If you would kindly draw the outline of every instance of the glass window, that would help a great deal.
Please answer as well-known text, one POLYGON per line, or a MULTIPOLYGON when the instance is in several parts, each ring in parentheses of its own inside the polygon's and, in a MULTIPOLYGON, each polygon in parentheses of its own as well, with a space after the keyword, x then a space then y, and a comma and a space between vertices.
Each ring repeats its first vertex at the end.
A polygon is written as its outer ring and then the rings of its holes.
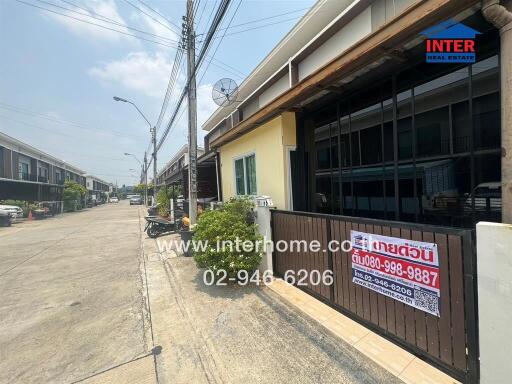
POLYGON ((450 149, 449 120, 449 111, 448 107, 445 107, 415 115, 415 124, 417 140, 417 150, 416 152, 418 157, 426 157, 449 153, 450 149))
POLYGON ((3 177, 7 175, 4 175, 4 160, 3 147, 0 147, 0 177, 3 177))
POLYGON ((250 195, 255 195, 256 193, 256 170, 255 155, 250 155, 245 158, 247 187, 247 194, 250 195))
POLYGON ((355 132, 351 131, 351 141, 352 161, 352 166, 359 166, 360 164, 360 159, 359 148, 360 150, 359 143, 359 131, 355 132))
POLYGON ((239 159, 235 161, 235 168, 236 190, 236 194, 239 195, 245 195, 245 181, 244 172, 243 159, 239 159))
POLYGON ((331 201, 332 197, 331 188, 331 177, 326 175, 322 176, 317 176, 316 181, 315 204, 316 212, 325 213, 331 213, 331 201))
POLYGON ((28 180, 29 178, 29 165, 26 163, 20 162, 19 165, 19 178, 23 180, 28 180))
POLYGON ((453 148, 455 153, 462 153, 470 151, 470 136, 471 128, 469 118, 469 105, 468 101, 464 101, 452 105, 452 115, 453 137, 453 148))
POLYGON ((475 149, 491 149, 500 147, 501 128, 499 107, 500 102, 498 93, 491 93, 493 94, 478 97, 473 99, 473 120, 475 136, 475 149))
POLYGON ((361 148, 361 159, 363 165, 370 164, 380 163, 382 160, 382 153, 381 130, 381 126, 380 125, 365 129, 360 132, 361 148))
POLYGON ((412 158, 412 134, 411 127, 412 119, 409 117, 402 119, 398 120, 398 148, 399 160, 404 160, 412 158))
POLYGON ((320 169, 328 169, 331 167, 330 162, 330 154, 329 148, 330 150, 329 144, 330 146, 329 140, 323 140, 320 142, 316 143, 317 159, 317 168, 320 169))
POLYGON ((255 195, 257 190, 256 183, 256 169, 255 156, 256 155, 252 154, 239 159, 235 160, 235 173, 236 195, 255 195))

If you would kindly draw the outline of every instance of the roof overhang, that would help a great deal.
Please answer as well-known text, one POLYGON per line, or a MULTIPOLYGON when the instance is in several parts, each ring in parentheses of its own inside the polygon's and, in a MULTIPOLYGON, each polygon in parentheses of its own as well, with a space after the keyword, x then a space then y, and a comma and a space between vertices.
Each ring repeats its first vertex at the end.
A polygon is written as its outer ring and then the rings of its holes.
POLYGON ((279 96, 267 105, 236 125, 221 136, 210 142, 210 149, 217 148, 256 128, 267 121, 285 111, 292 111, 309 99, 316 98, 319 94, 328 93, 332 84, 345 78, 349 79, 365 68, 370 68, 378 66, 386 55, 392 55, 394 51, 399 51, 412 40, 417 39, 421 31, 437 22, 450 18, 478 3, 478 0, 426 0, 415 4, 376 31, 366 37, 343 53, 343 54, 309 76, 279 96))

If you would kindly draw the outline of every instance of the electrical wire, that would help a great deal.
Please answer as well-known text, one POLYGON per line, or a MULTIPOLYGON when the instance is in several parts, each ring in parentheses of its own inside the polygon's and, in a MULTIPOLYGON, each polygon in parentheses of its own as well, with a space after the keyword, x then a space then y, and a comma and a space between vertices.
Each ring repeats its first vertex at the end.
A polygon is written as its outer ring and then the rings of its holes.
MULTIPOLYGON (((251 20, 243 23, 238 24, 223 28, 219 28, 219 32, 220 31, 227 29, 231 29, 246 25, 255 23, 272 19, 287 15, 304 11, 310 9, 308 6, 307 8, 303 8, 279 14, 258 19, 251 20)), ((300 16, 293 18, 296 19, 302 17, 300 16)), ((282 20, 282 22, 289 21, 287 20, 282 20)), ((197 36, 202 35, 201 33, 197 36)))
POLYGON ((161 146, 165 140, 176 118, 179 109, 187 93, 188 88, 190 83, 191 77, 195 76, 204 59, 208 47, 209 47, 213 37, 226 12, 231 0, 222 0, 222 1, 218 8, 207 35, 198 57, 198 61, 182 92, 176 108, 172 115, 167 127, 159 141, 156 150, 158 151, 161 146))
POLYGON ((178 76, 179 71, 184 51, 182 48, 178 48, 175 57, 165 96, 164 99, 157 122, 156 127, 157 131, 159 129, 167 108, 169 100, 174 90, 178 76))
MULTIPOLYGON (((173 29, 168 25, 164 23, 163 23, 159 20, 143 10, 129 0, 124 0, 125 2, 134 8, 162 26, 176 34, 179 35, 179 27, 177 31, 173 29)), ((148 4, 143 3, 145 6, 162 17, 160 14, 148 6, 146 5, 148 4)), ((166 18, 165 21, 169 22, 166 18)))
POLYGON ((148 5, 148 4, 141 0, 137 0, 148 9, 159 16, 167 22, 177 28, 177 31, 174 31, 177 33, 178 30, 179 32, 181 28, 180 27, 155 9, 148 5))
POLYGON ((93 10, 78 5, 70 1, 66 0, 59 0, 67 4, 82 10, 89 13, 84 13, 55 4, 47 1, 41 0, 35 0, 37 1, 58 8, 84 16, 89 17, 96 20, 115 25, 144 34, 167 41, 173 43, 177 43, 177 41, 173 39, 152 33, 129 26, 120 22, 97 13, 93 10), (96 17, 92 16, 91 14, 95 15, 96 17))
POLYGON ((234 12, 233 13, 226 29, 224 29, 224 33, 220 39, 214 52, 209 62, 204 71, 202 76, 199 81, 199 85, 201 83, 211 63, 213 58, 214 58, 216 53, 222 42, 222 41, 226 34, 226 32, 229 28, 230 25, 238 11, 239 8, 243 0, 240 0, 234 12))
POLYGON ((167 44, 162 42, 149 39, 141 37, 131 33, 125 32, 102 25, 85 20, 66 14, 53 10, 23 1, 24 0, 13 0, 22 4, 42 10, 56 14, 62 16, 67 17, 74 20, 91 25, 104 29, 119 33, 123 35, 134 37, 141 40, 172 48, 176 48, 178 46, 167 44))
POLYGON ((0 108, 8 110, 13 112, 44 119, 50 121, 57 123, 73 126, 84 130, 102 134, 115 136, 122 137, 126 137, 135 136, 142 137, 142 135, 128 135, 124 132, 108 131, 86 127, 77 123, 72 122, 60 119, 23 108, 11 105, 6 103, 0 102, 0 108))
POLYGON ((262 25, 238 31, 225 34, 224 37, 226 37, 231 36, 250 31, 268 27, 271 26, 280 24, 291 21, 295 21, 301 18, 302 17, 293 17, 295 18, 291 18, 275 22, 262 25))

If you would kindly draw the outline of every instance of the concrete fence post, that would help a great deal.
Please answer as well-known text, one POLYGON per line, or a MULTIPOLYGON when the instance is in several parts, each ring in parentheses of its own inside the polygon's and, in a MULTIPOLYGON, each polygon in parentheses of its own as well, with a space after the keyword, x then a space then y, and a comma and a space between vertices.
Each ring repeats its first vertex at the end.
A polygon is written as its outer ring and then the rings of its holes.
POLYGON ((512 225, 508 224, 482 222, 477 224, 477 271, 478 293, 479 339, 480 363, 480 384, 491 384, 510 383, 511 378, 510 355, 508 351, 512 342, 512 328, 511 324, 512 310, 512 259, 511 255, 512 243, 512 225))
MULTIPOLYGON (((258 232, 264 237, 264 241, 268 241, 272 240, 271 221, 271 217, 270 208, 266 206, 256 206, 255 209, 256 213, 256 217, 255 221, 258 226, 258 232)), ((261 262, 259 268, 260 273, 263 273, 267 270, 273 271, 272 256, 272 251, 270 245, 263 254, 261 262)))

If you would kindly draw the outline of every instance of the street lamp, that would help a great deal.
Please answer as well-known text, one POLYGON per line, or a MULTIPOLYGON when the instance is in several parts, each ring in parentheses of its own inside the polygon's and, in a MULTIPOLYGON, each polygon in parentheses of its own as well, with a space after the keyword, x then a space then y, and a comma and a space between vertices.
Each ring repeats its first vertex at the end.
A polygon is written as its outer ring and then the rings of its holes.
POLYGON ((140 160, 136 157, 136 155, 130 153, 126 153, 125 151, 124 155, 127 156, 132 156, 142 167, 142 164, 140 160))
MULTIPOLYGON (((131 156, 141 165, 143 176, 144 174, 144 202, 146 206, 147 204, 147 166, 143 165, 140 161, 134 154, 128 153, 125 152, 124 155, 127 156, 131 156)), ((145 161, 146 164, 146 155, 144 159, 145 161)), ((134 171, 136 170, 130 169, 130 171, 134 171)))
MULTIPOLYGON (((156 137, 156 127, 152 126, 152 125, 146 117, 136 105, 132 102, 126 99, 119 97, 115 96, 112 98, 116 101, 132 104, 131 105, 135 108, 148 124, 150 127, 150 132, 152 136, 153 150, 153 180, 154 184, 153 195, 156 202, 156 195, 157 173, 157 160, 156 137)), ((147 169, 146 172, 147 175, 147 169)), ((146 184, 147 186, 147 181, 146 184)))

